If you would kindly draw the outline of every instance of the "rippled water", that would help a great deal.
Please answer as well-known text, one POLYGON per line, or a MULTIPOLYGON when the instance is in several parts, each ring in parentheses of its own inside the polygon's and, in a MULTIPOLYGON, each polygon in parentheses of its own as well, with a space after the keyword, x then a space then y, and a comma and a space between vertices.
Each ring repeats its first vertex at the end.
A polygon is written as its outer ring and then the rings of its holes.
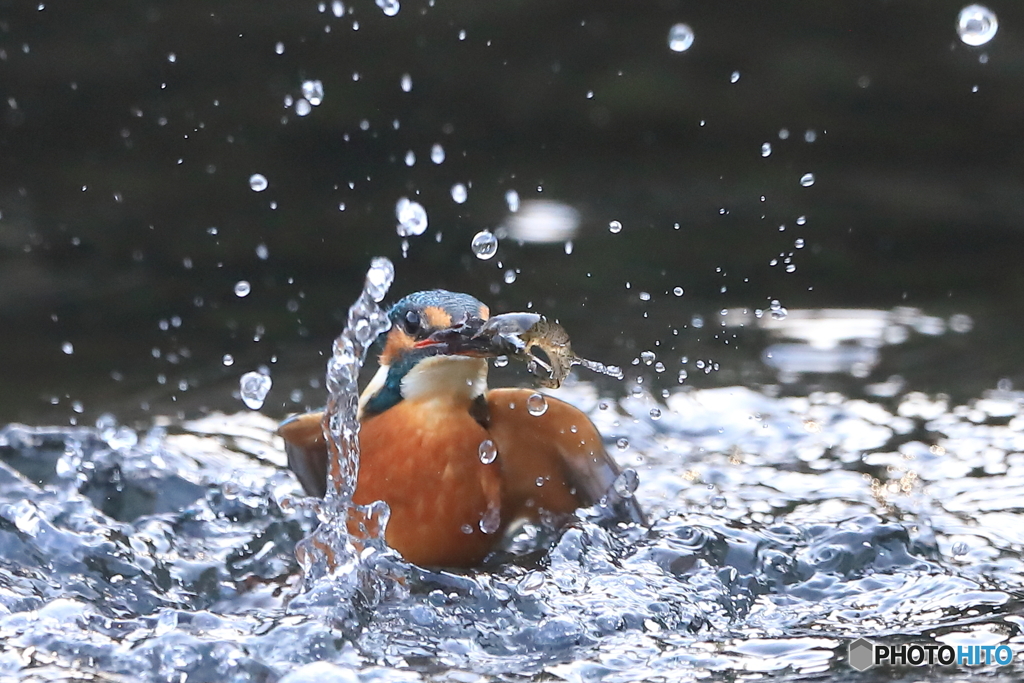
MULTIPOLYGON (((556 392, 591 412, 620 462, 642 475, 636 495, 651 513, 652 528, 606 529, 584 514, 556 540, 535 528, 522 529, 488 570, 464 574, 420 570, 384 554, 372 560, 377 580, 354 600, 339 604, 329 578, 301 593, 294 547, 316 524, 309 512, 282 509, 277 502, 300 491, 285 465, 274 421, 252 412, 155 427, 140 436, 105 417, 96 428, 45 428, 10 425, 0 431, 0 675, 29 680, 61 680, 78 671, 102 673, 101 680, 203 681, 426 680, 474 681, 495 675, 514 680, 624 681, 641 679, 688 680, 768 671, 856 679, 845 661, 847 643, 860 635, 903 643, 920 636, 950 644, 1008 644, 1016 652, 1023 650, 1024 500, 1024 393, 995 390, 963 406, 914 392, 873 403, 829 393, 777 398, 741 387, 675 392, 653 414, 651 398, 600 399, 591 384, 579 383, 556 392)), ((1019 659, 1009 666, 983 670, 1010 681, 1024 674, 1019 659)), ((903 671, 912 677, 965 674, 952 667, 903 671)))

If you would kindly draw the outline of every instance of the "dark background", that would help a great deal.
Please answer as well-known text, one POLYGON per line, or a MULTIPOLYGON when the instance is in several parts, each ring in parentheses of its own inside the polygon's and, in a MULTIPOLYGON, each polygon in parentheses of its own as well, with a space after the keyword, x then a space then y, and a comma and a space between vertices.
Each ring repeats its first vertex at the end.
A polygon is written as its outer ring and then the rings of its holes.
MULTIPOLYGON (((475 293, 498 312, 533 307, 564 322, 582 355, 629 367, 641 349, 657 349, 673 386, 680 355, 713 359, 721 369, 708 375, 692 372, 687 385, 772 382, 759 359, 762 337, 691 326, 694 314, 712 320, 721 308, 764 308, 774 298, 790 308, 915 306, 938 317, 967 312, 975 321, 973 332, 893 349, 870 380, 901 372, 911 387, 968 396, 1020 376, 1024 187, 1024 35, 1018 2, 990 3, 1001 24, 992 42, 976 48, 960 43, 954 27, 962 2, 674 2, 406 1, 392 18, 370 1, 346 2, 342 19, 316 2, 0 2, 0 423, 89 421, 106 411, 128 421, 243 407, 232 394, 242 373, 267 364, 276 383, 264 411, 277 415, 322 401, 322 357, 374 254, 397 262, 396 294, 439 286, 475 293), (575 206, 583 219, 569 256, 562 245, 502 243, 494 260, 478 261, 468 246, 477 230, 498 227, 506 219, 505 191, 552 200, 575 206), (395 201, 413 196, 428 209, 428 233, 410 238, 407 259, 395 230, 395 201), (324 102, 304 118, 283 104, 309 78, 323 81, 324 102), (686 53, 668 49, 668 30, 677 21, 692 25, 697 40, 686 53), (453 203, 449 190, 455 182, 471 183, 466 204, 453 203), (253 172, 270 179, 264 193, 248 188, 253 172), (796 272, 769 261, 790 251, 796 272), (428 160, 435 142, 447 152, 440 166, 428 160), (234 296, 235 281, 252 282, 247 298, 234 296), (509 267, 521 271, 512 285, 502 279, 509 267)), ((601 385, 612 394, 627 388, 609 380, 601 385)))

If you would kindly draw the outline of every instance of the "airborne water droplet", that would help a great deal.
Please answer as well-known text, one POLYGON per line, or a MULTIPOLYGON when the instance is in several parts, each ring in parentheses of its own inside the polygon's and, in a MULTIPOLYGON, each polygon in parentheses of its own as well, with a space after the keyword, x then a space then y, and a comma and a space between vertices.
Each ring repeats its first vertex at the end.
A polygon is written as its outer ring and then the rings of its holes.
POLYGON ((497 448, 493 441, 488 438, 480 443, 479 448, 479 458, 481 463, 486 464, 491 464, 496 460, 498 453, 497 448))
POLYGON ((398 221, 397 231, 398 235, 402 237, 422 235, 426 230, 428 225, 428 221, 426 212, 422 205, 407 198, 403 197, 396 204, 396 217, 398 221))
POLYGON ((625 437, 621 437, 616 441, 616 445, 619 450, 625 450, 629 448, 629 440, 625 437))
POLYGON ((529 413, 534 416, 538 416, 542 415, 547 411, 548 407, 547 401, 543 395, 539 393, 533 393, 527 398, 526 405, 529 413))
POLYGON ((481 531, 485 534, 492 534, 498 531, 500 527, 500 507, 489 507, 481 518, 478 525, 481 531))
POLYGON ((268 185, 268 180, 264 175, 257 173, 250 176, 249 183, 251 189, 256 192, 261 192, 267 189, 268 185))
POLYGON ((401 89, 405 92, 410 92, 412 88, 412 80, 411 75, 407 73, 402 75, 401 80, 401 89))
POLYGON ((490 259, 496 254, 498 247, 498 240, 489 230, 484 230, 477 233, 473 238, 471 244, 471 248, 473 252, 479 259, 484 260, 490 259))
POLYGON ((501 355, 494 358, 493 362, 494 366, 499 368, 508 366, 509 360, 508 356, 505 355, 501 355))
POLYGON ((243 298, 247 296, 251 291, 251 286, 249 282, 245 280, 239 280, 234 286, 234 292, 237 297, 243 298))
POLYGON ((468 195, 466 185, 462 183, 457 183, 451 187, 451 195, 453 200, 458 204, 462 204, 466 202, 468 195))
POLYGON ((509 211, 513 213, 518 212, 520 205, 520 198, 516 190, 510 188, 505 194, 505 198, 509 211))
POLYGON ((690 26, 684 23, 679 23, 671 26, 668 36, 668 44, 671 51, 678 52, 683 52, 689 49, 692 45, 694 41, 694 34, 690 26))
POLYGON ((761 157, 767 157, 771 155, 772 149, 770 142, 764 142, 761 147, 761 157))
POLYGON ((613 488, 618 495, 623 498, 631 498, 634 494, 639 484, 639 478, 637 473, 633 468, 628 468, 623 470, 615 480, 613 484, 613 488))
POLYGON ((444 162, 445 158, 445 152, 441 144, 434 144, 431 149, 431 153, 430 155, 431 161, 435 164, 440 164, 444 162))
POLYGON ((61 347, 64 354, 68 355, 72 355, 74 352, 74 348, 72 342, 64 342, 61 347))
POLYGON ((962 42, 971 46, 980 46, 990 41, 995 35, 998 29, 998 23, 996 15, 985 6, 974 4, 965 7, 959 12, 957 22, 957 32, 962 42))
POLYGON ((318 106, 322 103, 324 95, 323 83, 319 80, 308 80, 303 82, 301 87, 303 96, 311 106, 318 106))
POLYGON ((389 17, 397 15, 400 10, 400 4, 398 0, 376 0, 377 6, 381 8, 384 14, 389 17))
POLYGON ((620 221, 614 220, 609 223, 609 231, 614 234, 621 232, 623 226, 620 221))
POLYGON ((809 187, 813 185, 815 181, 815 177, 813 173, 805 173, 800 179, 800 185, 804 187, 809 187))
POLYGON ((255 410, 261 408, 268 393, 272 385, 272 381, 270 377, 256 372, 248 372, 243 375, 240 380, 240 394, 243 401, 248 408, 255 410))

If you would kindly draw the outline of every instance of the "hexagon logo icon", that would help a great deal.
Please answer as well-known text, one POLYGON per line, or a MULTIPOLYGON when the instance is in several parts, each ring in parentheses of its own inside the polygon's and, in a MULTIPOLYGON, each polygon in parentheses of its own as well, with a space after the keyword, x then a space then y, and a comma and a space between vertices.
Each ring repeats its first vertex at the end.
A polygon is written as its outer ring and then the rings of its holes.
POLYGON ((859 638, 848 645, 848 662, 850 666, 859 671, 864 671, 873 665, 874 653, 874 644, 870 641, 864 638, 859 638))

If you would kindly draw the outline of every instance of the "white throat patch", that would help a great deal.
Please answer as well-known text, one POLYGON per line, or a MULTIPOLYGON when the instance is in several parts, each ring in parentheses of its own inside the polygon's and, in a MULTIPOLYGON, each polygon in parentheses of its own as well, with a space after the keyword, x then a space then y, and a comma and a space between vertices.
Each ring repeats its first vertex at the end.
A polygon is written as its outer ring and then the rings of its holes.
MULTIPOLYGON (((436 400, 444 400, 456 402, 469 402, 486 392, 488 365, 486 359, 463 356, 435 356, 423 360, 412 368, 403 379, 401 386, 402 399, 423 401, 436 400)), ((381 365, 362 393, 359 402, 359 417, 362 418, 366 403, 384 387, 390 369, 389 365, 381 365)))
POLYGON ((404 399, 413 401, 448 400, 459 402, 468 402, 483 394, 486 390, 488 365, 486 359, 463 356, 440 356, 428 357, 416 364, 402 379, 401 392, 404 399))

